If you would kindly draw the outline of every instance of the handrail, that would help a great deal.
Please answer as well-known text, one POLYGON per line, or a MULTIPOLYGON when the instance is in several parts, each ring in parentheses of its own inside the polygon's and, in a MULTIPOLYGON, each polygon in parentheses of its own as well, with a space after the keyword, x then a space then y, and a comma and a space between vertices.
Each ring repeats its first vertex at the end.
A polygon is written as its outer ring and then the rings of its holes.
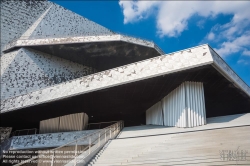
MULTIPOLYGON (((53 151, 57 149, 65 146, 73 143, 76 141, 86 138, 95 134, 101 131, 97 131, 95 132, 94 132, 84 136, 85 137, 80 138, 65 144, 52 150, 53 151)), ((107 128, 110 128, 112 126, 116 124, 114 124, 112 125, 107 127, 103 129, 100 130, 103 130, 107 128)), ((118 122, 119 122, 119 121, 118 120, 118 122)))
POLYGON ((93 124, 98 124, 109 123, 118 122, 116 121, 111 121, 107 122, 103 122, 93 123, 88 123, 88 125, 93 124))
POLYGON ((31 129, 27 129, 17 130, 13 131, 10 135, 12 136, 10 137, 15 136, 17 135, 15 135, 18 131, 18 135, 16 136, 19 136, 20 132, 25 131, 26 131, 28 132, 24 135, 28 135, 29 131, 34 131, 35 135, 37 132, 37 128, 33 128, 31 129))
POLYGON ((101 129, 102 125, 110 125, 110 124, 118 121, 111 121, 107 122, 102 122, 94 123, 90 123, 87 125, 87 129, 101 129), (99 126, 100 127, 96 128, 97 124, 99 126), (93 128, 91 127, 94 126, 93 128))
MULTIPOLYGON (((51 165, 52 166, 56 163, 58 164, 57 159, 59 158, 56 156, 56 152, 60 149, 68 146, 75 147, 74 150, 74 157, 69 160, 65 160, 68 162, 65 164, 75 163, 72 165, 76 166, 78 162, 84 165, 88 163, 92 157, 92 156, 96 154, 100 148, 106 144, 109 140, 114 138, 117 136, 124 126, 123 121, 115 121, 118 123, 116 123, 104 128, 97 131, 84 136, 73 141, 71 141, 61 146, 51 150, 48 152, 52 153, 50 161, 51 165), (80 146, 85 143, 82 141, 88 141, 88 142, 87 146, 80 151, 77 150, 79 145, 80 146)), ((27 163, 39 158, 37 156, 21 162, 20 163, 13 165, 16 166, 20 166, 27 163)), ((63 165, 66 163, 62 164, 63 165)))

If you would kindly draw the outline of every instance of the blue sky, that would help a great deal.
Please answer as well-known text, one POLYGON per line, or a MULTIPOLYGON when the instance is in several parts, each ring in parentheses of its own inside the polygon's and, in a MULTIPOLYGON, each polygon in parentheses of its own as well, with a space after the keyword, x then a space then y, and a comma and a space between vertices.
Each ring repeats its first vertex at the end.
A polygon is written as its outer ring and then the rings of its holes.
POLYGON ((183 2, 179 1, 175 2, 171 1, 114 1, 62 1, 52 1, 101 25, 113 31, 153 41, 165 52, 168 53, 207 43, 219 53, 219 54, 242 79, 250 86, 250 2, 246 1, 227 1, 208 1, 204 2, 196 1, 189 1, 183 2))

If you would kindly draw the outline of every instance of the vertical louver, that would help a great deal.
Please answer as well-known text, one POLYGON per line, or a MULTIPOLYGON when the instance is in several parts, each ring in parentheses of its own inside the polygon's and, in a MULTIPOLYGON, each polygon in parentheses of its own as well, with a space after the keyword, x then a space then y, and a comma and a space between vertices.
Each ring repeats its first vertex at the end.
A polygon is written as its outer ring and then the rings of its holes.
POLYGON ((88 120, 88 115, 85 113, 75 113, 77 114, 72 114, 46 120, 40 121, 40 134, 47 133, 63 132, 72 131, 78 131, 83 130, 87 128, 88 120))
POLYGON ((151 107, 146 111, 146 122, 147 124, 158 125, 163 125, 162 110, 161 102, 159 102, 157 103, 151 107))
POLYGON ((39 132, 40 134, 49 133, 54 133, 59 131, 59 117, 55 118, 53 118, 41 121, 40 120, 40 125, 39 132))
POLYGON ((205 104, 203 84, 199 82, 185 82, 171 92, 160 101, 146 111, 146 124, 163 125, 167 126, 186 127, 193 127, 202 125, 206 124, 206 119, 205 104))

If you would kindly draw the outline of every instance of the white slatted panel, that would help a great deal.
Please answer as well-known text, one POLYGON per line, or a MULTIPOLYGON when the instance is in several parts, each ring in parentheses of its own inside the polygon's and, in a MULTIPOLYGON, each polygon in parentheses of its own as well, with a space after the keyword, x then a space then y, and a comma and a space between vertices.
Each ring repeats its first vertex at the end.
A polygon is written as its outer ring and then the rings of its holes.
POLYGON ((203 84, 199 82, 185 82, 184 85, 185 85, 186 99, 186 107, 188 111, 187 112, 188 122, 186 125, 186 127, 193 127, 202 125, 206 124, 206 117, 205 104, 204 93, 203 84))
POLYGON ((164 97, 162 101, 163 101, 164 119, 164 125, 166 126, 170 126, 185 127, 186 120, 185 111, 185 91, 184 84, 181 85, 170 93, 165 97, 164 97))
POLYGON ((55 118, 53 118, 41 121, 40 120, 40 125, 39 134, 49 133, 53 133, 58 132, 59 124, 59 117, 55 118))
POLYGON ((89 120, 88 116, 85 112, 84 114, 83 123, 83 130, 86 129, 87 129, 88 124, 88 120, 89 120))
POLYGON ((161 102, 159 102, 157 103, 151 107, 146 111, 146 124, 159 125, 163 125, 163 121, 162 110, 161 102))
POLYGON ((80 131, 86 129, 88 124, 88 115, 85 113, 75 113, 77 114, 72 114, 59 117, 55 118, 48 119, 46 120, 40 121, 40 134, 47 133, 65 132, 72 131, 80 131))
POLYGON ((154 124, 159 125, 163 124, 162 118, 164 120, 164 126, 189 127, 193 127, 202 125, 206 124, 206 119, 205 104, 203 84, 199 82, 185 82, 175 89, 162 99, 162 102, 157 103, 151 107, 146 111, 146 124, 154 124), (163 118, 162 115, 162 107, 163 109, 163 118))
POLYGON ((62 116, 60 117, 60 121, 59 130, 60 132, 73 131, 78 131, 83 130, 83 123, 84 117, 84 113, 75 113, 77 114, 73 114, 62 116))

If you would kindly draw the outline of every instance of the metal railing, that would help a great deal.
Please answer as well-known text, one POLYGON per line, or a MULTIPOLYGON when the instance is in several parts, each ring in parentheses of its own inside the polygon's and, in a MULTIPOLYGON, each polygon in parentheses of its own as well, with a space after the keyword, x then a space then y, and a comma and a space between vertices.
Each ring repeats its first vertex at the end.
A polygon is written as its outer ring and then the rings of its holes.
POLYGON ((33 129, 27 129, 17 130, 11 133, 10 137, 16 136, 27 135, 35 134, 36 135, 38 130, 35 128, 31 128, 33 129))
POLYGON ((93 123, 88 123, 87 128, 87 130, 96 129, 101 129, 109 126, 115 123, 117 123, 117 121, 111 121, 107 122, 103 122, 93 123))
POLYGON ((115 121, 117 122, 105 128, 99 130, 95 132, 89 134, 81 138, 79 138, 75 140, 56 148, 48 151, 50 152, 45 154, 47 155, 45 156, 50 156, 50 158, 43 158, 43 156, 39 154, 38 153, 39 157, 37 156, 30 159, 24 161, 13 166, 19 166, 23 165, 27 163, 37 163, 33 161, 37 159, 37 162, 44 161, 42 162, 48 164, 51 166, 60 166, 64 165, 71 166, 83 165, 87 164, 98 151, 110 140, 116 137, 123 128, 124 124, 123 121, 115 121), (67 154, 66 156, 64 155, 67 154))

